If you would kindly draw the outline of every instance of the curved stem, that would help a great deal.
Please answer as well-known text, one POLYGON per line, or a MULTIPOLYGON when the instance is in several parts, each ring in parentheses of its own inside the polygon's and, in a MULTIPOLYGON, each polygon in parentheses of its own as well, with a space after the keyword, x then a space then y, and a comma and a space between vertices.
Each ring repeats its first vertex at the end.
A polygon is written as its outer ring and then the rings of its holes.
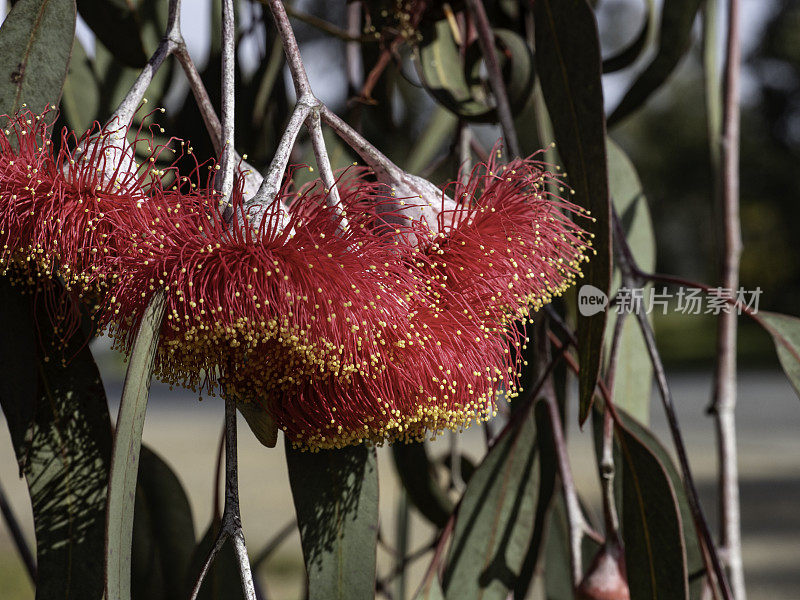
POLYGON ((269 0, 269 7, 272 13, 278 32, 283 44, 296 93, 298 99, 313 95, 301 56, 300 50, 282 0, 269 0))

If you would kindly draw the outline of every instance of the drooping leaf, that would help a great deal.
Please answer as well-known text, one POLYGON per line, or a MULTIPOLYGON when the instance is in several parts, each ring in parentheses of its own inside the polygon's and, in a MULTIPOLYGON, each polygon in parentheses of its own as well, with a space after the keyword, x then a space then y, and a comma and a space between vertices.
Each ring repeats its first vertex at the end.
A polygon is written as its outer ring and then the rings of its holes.
POLYGON ((98 116, 100 101, 100 94, 92 60, 88 57, 80 41, 75 41, 67 75, 64 85, 62 99, 62 105, 66 119, 70 128, 77 132, 82 132, 87 130, 98 116))
MULTIPOLYGON (((544 97, 553 126, 559 154, 566 168, 567 180, 574 193, 574 202, 590 210, 593 221, 580 223, 591 234, 593 251, 584 269, 584 283, 608 295, 611 277, 610 210, 605 144, 605 126, 601 80, 601 63, 597 27, 594 14, 585 0, 537 0, 534 6, 536 44, 536 65, 544 97)), ((606 318, 606 311, 580 314, 578 321, 578 338, 580 366, 579 385, 579 422, 583 424, 588 416, 599 371, 606 318)))
MULTIPOLYGON (((571 570, 570 535, 564 498, 561 492, 557 491, 553 499, 552 508, 548 515, 548 524, 546 536, 544 553, 545 557, 544 574, 544 579, 547 600, 574 600, 575 596, 573 588, 571 570)), ((588 566, 597 552, 601 549, 601 545, 589 536, 583 536, 581 548, 582 563, 588 566)))
POLYGON ((37 599, 61 598, 99 600, 103 591, 103 549, 106 495, 111 447, 111 431, 106 399, 98 371, 84 336, 79 330, 63 343, 54 332, 44 293, 35 299, 30 295, 23 296, 5 278, 0 281, 0 344, 1 370, 0 401, 9 427, 17 458, 24 470, 32 503, 37 551, 37 599))
POLYGON ((178 478, 166 462, 150 449, 143 445, 140 456, 134 520, 132 567, 132 599, 137 600, 165 600, 182 597, 189 566, 196 543, 191 507, 187 496, 178 478))
POLYGON ((97 37, 114 55, 120 62, 129 67, 141 68, 145 65, 147 58, 140 34, 140 15, 131 0, 77 0, 77 6, 81 16, 97 37))
MULTIPOLYGON (((206 574, 196 600, 245 600, 238 563, 231 540, 227 540, 209 568, 206 574)), ((183 594, 178 598, 189 598, 191 592, 203 566, 216 541, 220 525, 218 518, 213 520, 198 543, 192 555, 183 594)))
POLYGON ((424 442, 415 442, 404 444, 392 444, 392 451, 396 468, 404 489, 410 501, 420 512, 427 519, 433 524, 440 528, 444 527, 455 505, 435 477, 435 468, 428 456, 424 442))
POLYGON ((690 47, 692 28, 697 13, 703 0, 665 0, 662 8, 661 21, 657 51, 651 62, 632 84, 608 120, 609 126, 613 126, 643 105, 652 93, 656 91, 668 78, 690 47))
MULTIPOLYGON (((493 101, 487 94, 481 78, 482 57, 477 42, 469 46, 463 61, 448 21, 444 19, 423 27, 422 40, 416 49, 416 63, 423 85, 437 101, 449 110, 463 118, 474 121, 496 121, 497 117, 493 101)), ((523 107, 530 93, 533 76, 533 68, 529 48, 519 35, 509 30, 494 29, 495 42, 503 49, 498 55, 512 110, 517 111, 523 107)))
POLYGON ((165 308, 163 291, 155 295, 146 309, 132 347, 129 365, 126 373, 116 426, 110 473, 106 536, 106 594, 108 598, 127 600, 131 599, 131 564, 133 525, 137 480, 142 434, 160 327, 165 308))
POLYGON ((758 321, 770 334, 773 338, 781 366, 792 384, 796 392, 800 397, 800 320, 796 317, 764 311, 758 311, 758 321))
POLYGON ((464 493, 457 515, 442 583, 446 598, 456 600, 505 598, 515 585, 531 540, 536 520, 537 495, 539 474, 536 424, 533 409, 519 415, 518 419, 491 449, 472 477, 464 493))
POLYGON ((638 34, 634 40, 623 49, 613 56, 604 60, 602 64, 602 69, 604 74, 612 73, 626 68, 634 64, 642 55, 648 43, 653 36, 653 31, 656 22, 654 0, 646 0, 646 11, 645 20, 638 34))
POLYGON ((425 127, 408 152, 408 158, 403 166, 410 173, 418 174, 430 164, 442 150, 445 144, 451 140, 458 123, 457 117, 450 111, 438 105, 432 112, 425 127))
POLYGON ((617 410, 627 429, 640 440, 659 461, 669 479, 675 494, 680 514, 686 555, 687 572, 691 582, 700 578, 705 571, 698 535, 696 531, 683 480, 668 451, 649 429, 623 410, 617 410))
POLYGON ((277 441, 278 429, 277 424, 271 416, 265 411, 253 403, 237 402, 237 408, 244 417, 249 427, 260 443, 269 448, 275 447, 277 441))
POLYGON ((533 534, 524 559, 514 590, 514 598, 525 598, 532 583, 543 552, 547 523, 556 489, 557 460, 552 425, 545 402, 537 402, 534 407, 538 433, 537 443, 539 447, 540 459, 540 473, 536 514, 533 534))
POLYGON ((25 103, 33 112, 40 112, 52 105, 58 105, 70 60, 75 28, 76 14, 74 0, 20 0, 11 10, 0 28, 0 114, 13 114, 25 103))
POLYGON ((372 599, 375 592, 378 509, 378 482, 375 450, 364 445, 311 453, 294 449, 287 440, 286 452, 290 483, 296 511, 309 584, 309 600, 372 599))
POLYGON ((664 466, 655 454, 628 427, 617 424, 617 437, 621 451, 623 486, 622 513, 621 518, 628 582, 632 598, 668 600, 675 599, 684 600, 688 598, 688 583, 686 551, 682 535, 683 527, 675 491, 664 466))
POLYGON ((413 600, 445 600, 445 596, 441 584, 438 579, 438 576, 434 573, 432 577, 425 581, 422 587, 413 600))
MULTIPOLYGON (((648 272, 655 271, 655 241, 649 208, 634 166, 621 148, 609 138, 607 144, 610 193, 614 207, 621 220, 627 243, 640 268, 648 272)), ((627 411, 643 423, 648 423, 652 381, 652 368, 641 331, 634 317, 628 317, 623 325, 618 352, 613 394, 615 405, 627 411)), ((617 317, 616 311, 612 311, 608 319, 605 338, 607 355, 610 348, 617 317)), ((618 269, 614 269, 611 292, 619 288, 621 278, 618 269)), ((652 316, 648 314, 648 319, 652 320, 652 316)))

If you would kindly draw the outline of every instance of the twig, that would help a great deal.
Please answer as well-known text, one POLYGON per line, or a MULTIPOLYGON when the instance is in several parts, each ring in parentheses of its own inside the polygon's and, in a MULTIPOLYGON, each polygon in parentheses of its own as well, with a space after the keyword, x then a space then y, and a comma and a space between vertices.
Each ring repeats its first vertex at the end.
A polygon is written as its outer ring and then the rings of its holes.
POLYGON ((497 111, 509 152, 513 156, 520 156, 520 149, 507 92, 500 67, 497 58, 494 35, 485 10, 482 0, 467 0, 467 6, 474 19, 491 86, 497 105, 497 111))
MULTIPOLYGON (((667 381, 663 365, 656 344, 651 324, 642 310, 636 310, 635 313, 641 329, 654 372, 678 459, 687 493, 687 499, 699 536, 707 548, 712 571, 717 580, 725 600, 733 600, 709 526, 703 511, 689 463, 686 449, 678 422, 673 399, 667 381)), ((640 287, 641 280, 636 275, 638 269, 625 239, 623 229, 617 213, 613 210, 612 217, 616 253, 622 277, 623 286, 632 288, 640 287)))
POLYGON ((3 518, 14 542, 18 553, 24 565, 32 583, 35 585, 36 581, 37 571, 36 561, 23 535, 20 527, 13 512, 5 494, 4 489, 0 485, 0 513, 2 513, 3 518))
POLYGON ((199 576, 194 585, 190 600, 196 600, 204 579, 213 561, 228 539, 231 539, 240 570, 244 595, 247 600, 256 600, 249 560, 246 549, 240 514, 238 491, 237 438, 235 400, 225 399, 226 476, 225 503, 220 528, 215 543, 206 560, 199 576))
MULTIPOLYGON (((741 548, 740 513, 735 416, 736 396, 736 372, 737 316, 731 311, 722 311, 719 316, 717 343, 717 355, 711 411, 714 415, 716 423, 719 470, 720 542, 729 569, 731 589, 736 600, 744 600, 746 596, 741 548)), ((739 0, 730 0, 729 5, 725 64, 722 145, 722 180, 723 236, 722 287, 733 290, 739 285, 739 263, 742 250, 741 228, 739 212, 739 73, 740 69, 739 0)))
MULTIPOLYGON (((353 96, 357 91, 363 79, 363 66, 362 45, 356 41, 348 41, 345 48, 346 56, 346 69, 348 85, 348 95, 353 96)), ((347 4, 347 21, 348 33, 351 37, 355 37, 361 31, 362 11, 362 6, 360 0, 355 0, 347 4)))
MULTIPOLYGON (((317 17, 298 10, 290 6, 286 6, 286 11, 290 16, 308 25, 346 42, 361 43, 375 43, 378 41, 374 36, 370 36, 355 34, 349 29, 346 31, 329 22, 317 17)), ((263 4, 267 5, 267 0, 258 0, 263 4)))
POLYGON ((268 5, 271 11, 280 37, 282 41, 298 100, 308 97, 313 97, 311 88, 301 56, 299 48, 282 0, 268 0, 268 5))
POLYGON ((222 0, 222 37, 223 41, 221 63, 222 76, 221 127, 222 132, 221 147, 221 152, 219 157, 221 176, 215 180, 215 187, 220 197, 220 205, 226 205, 230 202, 233 189, 234 175, 234 120, 235 98, 234 76, 235 72, 235 30, 233 0, 222 0))
POLYGON ((126 126, 131 122, 135 113, 142 101, 145 93, 156 73, 166 58, 178 48, 183 42, 180 30, 180 0, 170 0, 167 26, 166 31, 156 50, 110 119, 111 122, 116 121, 119 126, 126 126))

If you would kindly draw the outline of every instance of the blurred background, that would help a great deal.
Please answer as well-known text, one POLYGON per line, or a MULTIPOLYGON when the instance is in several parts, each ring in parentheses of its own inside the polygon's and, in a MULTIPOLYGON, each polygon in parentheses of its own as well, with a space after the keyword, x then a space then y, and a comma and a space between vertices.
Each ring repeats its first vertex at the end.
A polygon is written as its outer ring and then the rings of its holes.
MULTIPOLYGON (((745 289, 762 288, 759 309, 800 315, 800 95, 800 0, 742 0, 743 49, 741 192, 743 240, 741 283, 745 289)), ((744 560, 750 598, 795 600, 800 593, 800 403, 778 365, 768 334, 742 319, 739 340, 740 394, 738 407, 744 560)), ((612 136, 631 157, 642 181, 655 230, 657 271, 714 284, 717 271, 716 215, 706 127, 698 23, 692 47, 668 82, 637 113, 612 130, 612 136)), ((354 100, 353 82, 364 79, 365 73, 347 73, 346 43, 315 25, 309 15, 343 29, 347 28, 345 2, 297 1, 292 6, 305 20, 294 20, 311 82, 318 96, 335 111, 359 122, 366 136, 403 167, 442 182, 454 176, 457 166, 451 142, 455 121, 421 89, 413 68, 402 59, 384 74, 365 101, 354 100)), ((672 311, 654 316, 657 339, 667 367, 706 511, 715 524, 715 454, 711 419, 706 416, 715 346, 715 321, 711 315, 684 315, 672 311)), ((211 516, 213 476, 224 410, 220 401, 154 385, 143 439, 175 469, 191 498, 197 534, 204 532, 211 516)), ((268 162, 293 101, 293 90, 280 58, 280 49, 257 1, 240 3, 241 36, 239 43, 241 104, 254 106, 253 114, 239 113, 237 146, 260 168, 268 162)), ((273 451, 262 447, 244 427, 240 443, 242 512, 249 548, 253 554, 294 518, 281 442, 273 451)), ((70 73, 74 87, 81 76, 104 82, 89 102, 70 105, 69 79, 60 120, 76 129, 109 116, 137 71, 114 64, 110 54, 81 21, 70 73)), ((192 139, 198 157, 214 155, 181 72, 167 69, 153 83, 151 98, 168 107, 161 121, 169 134, 192 139)), ((213 32, 219 25, 210 0, 183 0, 183 34, 216 102, 219 85, 218 42, 213 32)), ((296 531, 263 564, 258 574, 271 598, 299 598, 302 594, 303 565, 296 531)), ((598 0, 597 10, 604 55, 612 55, 627 45, 646 17, 642 0, 598 0)), ((0 481, 32 545, 33 526, 25 484, 19 478, 6 426, 0 427, 0 481)), ((0 526, 0 596, 5 600, 33 599, 32 588, 4 528, 0 526)), ((600 504, 589 430, 580 433, 571 418, 570 447, 579 487, 594 508, 600 504)), ((382 532, 391 538, 399 489, 389 453, 380 448, 382 532)), ((114 416, 125 366, 102 337, 94 346, 114 416)), ((605 102, 611 112, 642 62, 604 78, 605 102)), ((477 429, 463 433, 458 442, 475 461, 484 453, 484 435, 477 429)), ((167 3, 139 1, 154 18, 144 46, 156 44, 158 16, 167 3)), ((654 396, 650 411, 653 429, 664 440, 669 440, 659 403, 654 396)), ((500 135, 498 127, 482 125, 472 128, 483 145, 489 148, 500 135)), ((412 548, 427 542, 428 530, 412 511, 412 548)), ((412 592, 428 561, 421 557, 409 583, 412 592)), ((353 160, 340 146, 331 155, 342 166, 353 160)), ((293 159, 297 164, 312 160, 301 142, 293 159)), ((383 549, 378 568, 384 572, 391 568, 391 554, 383 549)), ((450 452, 445 438, 431 446, 434 453, 450 452)), ((527 147, 525 130, 518 132, 527 147)))

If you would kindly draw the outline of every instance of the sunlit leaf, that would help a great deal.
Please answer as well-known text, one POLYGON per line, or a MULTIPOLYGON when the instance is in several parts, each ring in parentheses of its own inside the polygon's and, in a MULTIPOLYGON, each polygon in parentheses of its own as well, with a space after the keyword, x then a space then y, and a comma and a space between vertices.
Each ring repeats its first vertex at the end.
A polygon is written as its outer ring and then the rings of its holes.
POLYGON ((99 374, 83 334, 79 330, 64 345, 53 331, 45 297, 23 296, 3 278, 0 282, 0 371, 0 399, 16 454, 27 480, 33 510, 37 555, 37 599, 77 598, 100 600, 103 590, 103 549, 106 496, 111 448, 111 430, 106 398, 99 374))
POLYGON ((378 480, 375 450, 364 445, 311 453, 294 449, 287 441, 286 452, 290 483, 295 506, 308 579, 310 600, 372 600, 375 591, 378 512, 378 480))
POLYGON ((0 28, 0 114, 13 114, 25 103, 33 112, 40 112, 51 105, 58 104, 69 64, 74 35, 76 14, 74 0, 20 0, 10 12, 0 28))
POLYGON ((457 600, 506 598, 516 583, 535 527, 539 473, 536 422, 532 409, 518 415, 517 420, 506 433, 496 442, 472 476, 460 504, 442 582, 446 598, 457 600))

